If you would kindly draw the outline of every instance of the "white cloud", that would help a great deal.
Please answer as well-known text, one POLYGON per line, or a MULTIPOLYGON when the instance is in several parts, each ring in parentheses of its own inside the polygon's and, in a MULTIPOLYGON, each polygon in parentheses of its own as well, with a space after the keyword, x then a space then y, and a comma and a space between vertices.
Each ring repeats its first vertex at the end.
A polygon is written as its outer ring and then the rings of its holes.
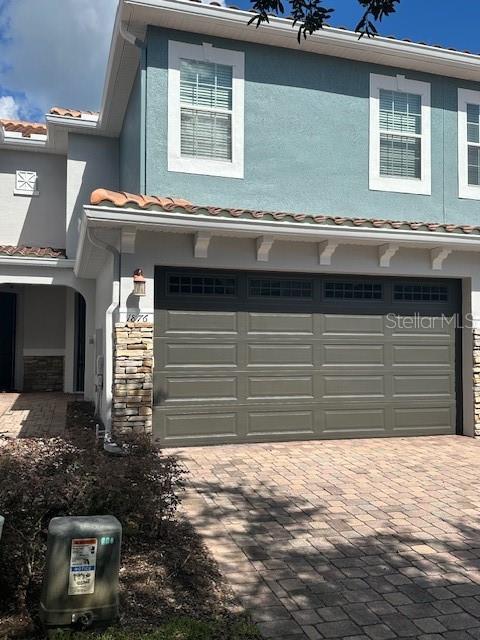
POLYGON ((0 119, 11 119, 15 120, 20 118, 20 114, 19 107, 12 96, 4 96, 0 98, 0 119))
MULTIPOLYGON (((44 114, 53 105, 95 110, 99 108, 117 0, 13 0, 3 5, 1 22, 5 25, 0 38, 0 59, 4 67, 0 66, 0 84, 7 99, 18 92, 26 94, 33 110, 41 110, 44 114)), ((11 101, 3 101, 11 106, 11 101)))

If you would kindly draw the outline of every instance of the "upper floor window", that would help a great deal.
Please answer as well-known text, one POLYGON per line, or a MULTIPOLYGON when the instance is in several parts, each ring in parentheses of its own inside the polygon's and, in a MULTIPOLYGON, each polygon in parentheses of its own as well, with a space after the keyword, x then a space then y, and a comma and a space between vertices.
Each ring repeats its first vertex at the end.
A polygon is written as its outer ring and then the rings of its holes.
POLYGON ((408 80, 403 76, 394 77, 371 74, 370 79, 370 150, 369 185, 371 190, 392 191, 406 193, 431 194, 430 108, 430 84, 422 82, 408 80))
POLYGON ((470 90, 458 89, 458 129, 459 187, 459 198, 480 199, 480 92, 470 90))
POLYGON ((216 48, 209 44, 193 45, 170 40, 169 45, 168 120, 168 169, 172 171, 243 178, 244 96, 244 53, 216 48))

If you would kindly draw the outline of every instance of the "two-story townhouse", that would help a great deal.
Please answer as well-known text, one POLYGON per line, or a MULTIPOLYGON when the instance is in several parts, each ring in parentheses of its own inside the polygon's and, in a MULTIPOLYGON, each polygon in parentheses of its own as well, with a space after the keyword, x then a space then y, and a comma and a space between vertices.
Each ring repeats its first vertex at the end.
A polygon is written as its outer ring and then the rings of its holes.
POLYGON ((477 267, 480 242, 480 55, 381 37, 359 40, 355 33, 328 27, 299 44, 289 20, 275 19, 258 29, 247 26, 249 12, 190 0, 120 0, 116 18, 100 114, 53 109, 43 125, 5 122, 0 143, 0 213, 1 335, 4 388, 43 388, 52 384, 93 397, 107 429, 147 428, 161 445, 463 433, 471 436, 480 422, 480 338, 474 318, 480 318, 480 280, 477 267))

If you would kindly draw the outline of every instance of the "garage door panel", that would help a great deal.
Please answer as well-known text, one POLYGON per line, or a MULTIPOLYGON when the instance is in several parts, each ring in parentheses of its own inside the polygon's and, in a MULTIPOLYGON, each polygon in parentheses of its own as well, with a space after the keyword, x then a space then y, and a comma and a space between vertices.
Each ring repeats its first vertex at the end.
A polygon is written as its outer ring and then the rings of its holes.
POLYGON ((260 334, 262 339, 269 336, 276 337, 280 334, 286 334, 292 336, 314 335, 314 318, 312 314, 260 313, 249 313, 247 329, 250 339, 252 334, 260 334))
POLYGON ((323 361, 326 366, 337 366, 339 365, 353 367, 361 367, 374 365, 383 366, 385 350, 383 344, 358 344, 358 342, 354 344, 326 344, 323 348, 323 361))
POLYGON ((155 414, 159 413, 160 427, 161 437, 166 441, 181 441, 186 442, 203 438, 216 438, 223 441, 225 439, 236 439, 238 436, 238 414, 235 412, 204 412, 184 413, 180 411, 173 413, 162 413, 157 410, 155 414))
POLYGON ((239 400, 237 389, 237 377, 224 375, 212 377, 203 375, 183 377, 163 375, 154 376, 154 389, 162 389, 162 398, 158 400, 163 404, 186 403, 190 404, 194 403, 229 402, 239 400))
POLYGON ((265 410, 261 411, 257 410, 248 412, 247 432, 247 436, 264 435, 274 436, 279 435, 314 435, 315 431, 314 426, 314 409, 299 409, 294 410, 277 411, 265 410))
POLYGON ((294 399, 301 399, 312 400, 314 397, 314 387, 313 376, 282 376, 265 375, 261 376, 248 376, 248 400, 263 400, 288 401, 294 399))
POLYGON ((443 375, 437 375, 430 374, 426 375, 393 375, 393 389, 394 397, 408 397, 412 398, 421 397, 432 397, 436 396, 448 398, 451 397, 454 391, 454 376, 449 374, 443 375))
POLYGON ((420 344, 396 345, 393 346, 393 362, 394 366, 411 366, 420 367, 435 366, 451 368, 453 358, 452 345, 448 344, 430 345, 420 344))
POLYGON ((410 434, 414 432, 438 434, 451 432, 451 426, 454 415, 454 407, 450 406, 426 406, 422 402, 422 406, 400 407, 394 407, 393 412, 393 432, 403 431, 410 434))
POLYGON ((214 367, 236 367, 237 363, 237 345, 234 343, 215 344, 209 343, 167 343, 165 346, 165 358, 164 363, 158 363, 166 368, 189 368, 193 367, 197 368, 201 367, 207 369, 214 367))
POLYGON ((312 344, 288 344, 276 342, 272 344, 263 343, 253 344, 248 344, 247 349, 247 367, 263 367, 267 368, 286 367, 314 367, 314 349, 312 344))
POLYGON ((337 399, 378 398, 385 398, 385 385, 384 376, 378 375, 374 376, 370 375, 360 375, 355 376, 347 375, 331 375, 327 374, 322 377, 324 385, 323 396, 325 400, 337 399))
POLYGON ((384 315, 378 315, 324 314, 324 336, 330 336, 347 335, 354 336, 358 339, 358 335, 362 335, 384 336, 384 315))
POLYGON ((387 318, 387 325, 392 327, 392 334, 395 338, 408 337, 414 337, 425 338, 430 337, 449 338, 454 334, 455 316, 394 316, 387 318))
POLYGON ((325 409, 325 425, 323 433, 337 436, 348 435, 355 438, 355 434, 364 436, 369 434, 373 437, 386 432, 386 416, 384 408, 362 408, 361 405, 346 409, 325 409))
POLYGON ((188 334, 192 336, 205 333, 212 334, 230 334, 234 335, 238 332, 237 325, 237 315, 235 312, 191 311, 180 311, 170 310, 165 312, 163 320, 164 334, 169 336, 179 334, 188 334))

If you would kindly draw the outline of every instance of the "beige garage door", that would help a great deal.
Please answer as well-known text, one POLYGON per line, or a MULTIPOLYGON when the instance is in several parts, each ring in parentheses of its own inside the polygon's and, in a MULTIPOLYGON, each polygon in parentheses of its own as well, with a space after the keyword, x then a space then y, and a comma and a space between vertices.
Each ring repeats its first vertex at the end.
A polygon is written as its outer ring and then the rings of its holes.
POLYGON ((456 368, 455 313, 459 306, 459 289, 455 281, 378 279, 172 269, 158 268, 156 274, 154 409, 154 436, 161 445, 177 445, 313 439, 451 434, 456 431, 456 368))

